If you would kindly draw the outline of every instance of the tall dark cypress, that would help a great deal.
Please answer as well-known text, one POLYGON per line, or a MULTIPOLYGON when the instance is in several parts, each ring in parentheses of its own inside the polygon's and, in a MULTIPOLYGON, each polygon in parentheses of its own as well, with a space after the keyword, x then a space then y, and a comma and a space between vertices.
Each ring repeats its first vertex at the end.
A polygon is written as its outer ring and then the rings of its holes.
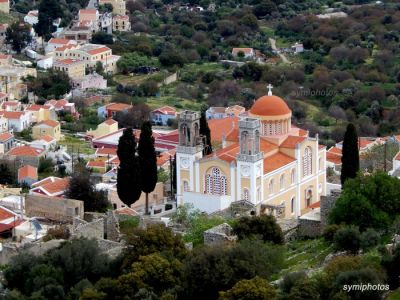
POLYGON ((158 177, 157 174, 157 158, 154 143, 154 138, 152 135, 152 126, 149 121, 145 121, 142 125, 141 130, 139 141, 139 145, 138 149, 140 166, 141 170, 141 189, 146 195, 146 200, 145 213, 149 214, 148 194, 152 192, 156 186, 158 177))
POLYGON ((212 153, 211 134, 210 127, 209 129, 208 123, 206 117, 206 112, 204 107, 201 112, 200 125, 200 127, 199 134, 205 137, 204 142, 203 155, 207 155, 212 153))
POLYGON ((356 127, 351 122, 347 127, 344 137, 342 151, 342 163, 341 176, 341 180, 342 186, 347 179, 356 177, 360 167, 359 155, 358 138, 356 127))
POLYGON ((138 200, 141 194, 141 176, 139 160, 136 154, 136 141, 133 132, 132 128, 128 128, 123 131, 123 135, 120 137, 118 146, 117 153, 120 163, 117 175, 117 191, 118 195, 122 202, 129 206, 138 200))

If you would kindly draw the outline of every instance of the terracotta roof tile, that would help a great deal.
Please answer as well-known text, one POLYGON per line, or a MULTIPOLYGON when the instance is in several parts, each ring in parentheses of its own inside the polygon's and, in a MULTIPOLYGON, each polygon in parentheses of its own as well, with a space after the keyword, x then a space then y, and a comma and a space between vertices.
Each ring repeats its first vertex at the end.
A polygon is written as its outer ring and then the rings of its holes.
POLYGON ((5 118, 10 119, 20 119, 24 114, 24 112, 16 111, 0 111, 0 115, 3 115, 5 118))
POLYGON ((280 147, 285 148, 295 148, 297 144, 301 143, 302 142, 306 139, 306 137, 292 136, 288 136, 282 143, 280 146, 280 147))
POLYGON ((16 147, 10 150, 7 154, 13 156, 29 156, 38 157, 42 154, 44 150, 42 149, 35 148, 28 146, 18 146, 20 147, 16 147))
POLYGON ((57 121, 53 120, 45 120, 43 121, 42 121, 35 125, 35 127, 37 126, 46 125, 54 128, 60 125, 61 124, 57 121))
POLYGON ((13 135, 7 132, 5 133, 0 134, 0 142, 6 141, 14 137, 13 135))
POLYGON ((49 45, 50 43, 53 44, 63 44, 61 45, 67 44, 71 41, 67 39, 56 38, 52 38, 48 41, 49 45))
POLYGON ((36 180, 38 178, 37 169, 37 168, 30 165, 26 165, 21 167, 18 169, 18 179, 20 180, 27 177, 31 178, 36 180))
POLYGON ((264 158, 264 174, 271 172, 280 168, 286 165, 295 161, 295 159, 287 155, 280 152, 277 153, 272 155, 268 157, 264 158))
POLYGON ((113 148, 97 148, 96 153, 94 153, 98 156, 101 155, 105 156, 109 155, 112 156, 117 155, 117 149, 113 148))
POLYGON ((116 123, 119 123, 111 118, 110 118, 108 119, 107 120, 102 123, 104 123, 108 125, 112 125, 116 123))
POLYGON ((108 110, 117 111, 121 111, 126 110, 132 108, 132 105, 127 104, 123 103, 111 103, 106 106, 107 111, 108 110))
POLYGON ((111 49, 105 46, 102 47, 99 47, 99 48, 87 51, 88 54, 94 55, 109 51, 111 49))
POLYGON ((218 119, 214 119, 208 120, 208 124, 211 132, 211 140, 214 142, 221 142, 223 137, 223 136, 227 137, 232 130, 233 129, 238 127, 238 117, 230 117, 228 118, 218 119))

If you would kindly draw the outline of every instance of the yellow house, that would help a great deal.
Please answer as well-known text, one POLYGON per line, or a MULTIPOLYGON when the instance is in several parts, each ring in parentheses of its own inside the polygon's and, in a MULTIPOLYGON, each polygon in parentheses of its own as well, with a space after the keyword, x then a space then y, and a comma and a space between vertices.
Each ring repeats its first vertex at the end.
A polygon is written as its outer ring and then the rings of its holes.
POLYGON ((91 137, 95 138, 112 133, 118 131, 118 122, 110 118, 111 119, 108 119, 102 123, 98 125, 98 127, 94 130, 88 130, 86 134, 91 137))
POLYGON ((24 110, 31 112, 32 118, 32 122, 41 122, 47 120, 54 120, 56 117, 55 111, 46 105, 31 104, 24 110))
POLYGON ((0 11, 5 12, 3 13, 9 14, 10 10, 10 4, 9 0, 0 0, 0 11))
POLYGON ((50 120, 45 120, 33 126, 32 131, 32 135, 33 139, 38 139, 44 136, 48 135, 52 137, 58 141, 61 139, 61 129, 60 124, 58 121, 50 120))
POLYGON ((130 31, 131 29, 131 24, 129 18, 129 16, 125 15, 116 15, 114 16, 113 17, 113 31, 122 31, 120 32, 130 31))
POLYGON ((113 6, 113 14, 121 15, 125 15, 126 13, 126 4, 125 0, 99 0, 99 5, 110 4, 113 6))
POLYGON ((292 126, 291 121, 292 112, 283 99, 273 95, 269 85, 270 90, 267 95, 259 98, 253 105, 246 116, 241 117, 228 133, 226 132, 222 148, 209 155, 204 157, 202 153, 202 139, 199 134, 199 122, 200 116, 199 112, 184 111, 178 115, 179 143, 176 154, 177 176, 177 196, 178 204, 190 203, 196 208, 207 213, 211 213, 229 208, 234 203, 246 203, 254 208, 254 212, 272 214, 279 218, 296 218, 304 214, 317 205, 321 196, 326 194, 326 150, 324 146, 320 146, 318 137, 309 137, 307 131, 292 126))
POLYGON ((53 67, 56 70, 66 72, 70 78, 74 79, 79 78, 83 78, 85 75, 85 64, 86 63, 81 60, 73 59, 68 58, 68 59, 55 60, 53 67))

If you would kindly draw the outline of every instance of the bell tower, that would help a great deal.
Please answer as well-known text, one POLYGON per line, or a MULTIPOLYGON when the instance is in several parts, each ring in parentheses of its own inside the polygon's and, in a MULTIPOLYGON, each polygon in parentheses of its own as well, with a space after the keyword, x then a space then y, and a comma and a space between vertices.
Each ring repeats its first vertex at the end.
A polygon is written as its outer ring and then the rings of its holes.
POLYGON ((245 200, 257 205, 263 200, 263 182, 262 178, 263 172, 263 154, 260 150, 260 119, 247 117, 239 120, 239 135, 240 151, 237 157, 237 162, 238 178, 237 190, 238 200, 245 200))
POLYGON ((191 111, 183 111, 177 115, 179 135, 179 144, 176 153, 176 160, 177 176, 176 180, 177 184, 177 201, 178 205, 183 204, 183 197, 185 192, 199 192, 199 183, 196 179, 198 176, 198 160, 202 158, 203 145, 202 138, 200 135, 200 113, 191 111))

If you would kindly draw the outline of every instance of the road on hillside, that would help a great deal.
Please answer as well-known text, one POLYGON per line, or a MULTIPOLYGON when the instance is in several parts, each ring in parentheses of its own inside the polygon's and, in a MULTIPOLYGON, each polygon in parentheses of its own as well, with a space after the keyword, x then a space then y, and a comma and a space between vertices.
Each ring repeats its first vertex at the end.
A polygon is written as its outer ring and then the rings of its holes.
POLYGON ((284 63, 290 64, 291 63, 286 57, 286 56, 279 51, 276 46, 276 40, 271 38, 269 38, 269 43, 270 41, 271 47, 272 49, 277 52, 277 53, 280 57, 284 63))

